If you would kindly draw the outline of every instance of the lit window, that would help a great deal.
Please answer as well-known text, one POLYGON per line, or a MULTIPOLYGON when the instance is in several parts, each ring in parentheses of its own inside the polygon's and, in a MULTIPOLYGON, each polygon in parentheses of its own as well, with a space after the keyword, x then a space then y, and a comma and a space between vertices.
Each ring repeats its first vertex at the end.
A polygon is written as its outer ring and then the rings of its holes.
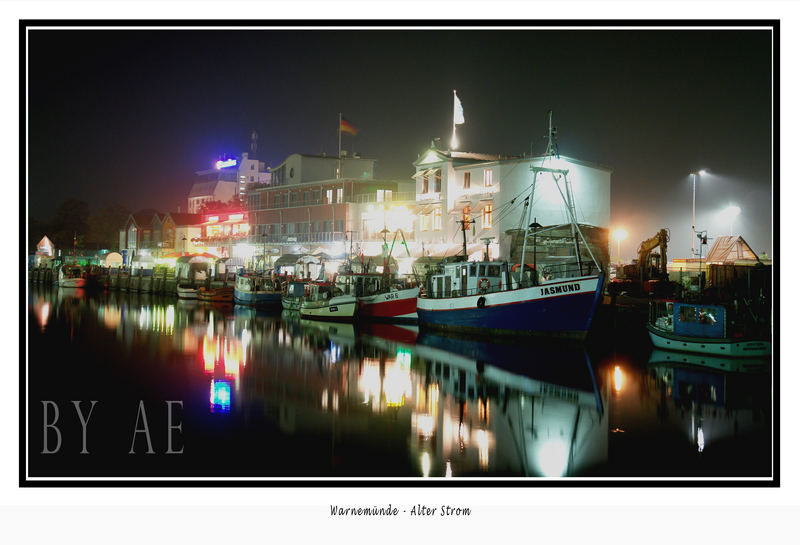
POLYGON ((430 215, 428 214, 424 214, 420 216, 421 224, 421 228, 420 226, 421 231, 428 231, 430 228, 430 215))
POLYGON ((441 180, 442 176, 441 173, 441 169, 437 169, 435 173, 434 184, 433 192, 436 193, 441 192, 441 180))
POLYGON ((465 189, 469 189, 470 187, 470 172, 465 172, 464 175, 463 188, 465 189))
POLYGON ((326 197, 327 203, 332 203, 333 193, 333 191, 329 189, 329 190, 326 191, 326 197))
POLYGON ((487 187, 492 186, 492 172, 490 169, 486 169, 485 171, 484 169, 484 186, 487 187))
POLYGON ((462 217, 463 221, 468 222, 471 220, 470 211, 471 213, 471 208, 468 204, 463 210, 463 215, 462 217))
POLYGON ((385 199, 387 202, 392 200, 392 191, 390 190, 385 190, 385 199))
POLYGON ((434 208, 433 217, 433 231, 440 231, 442 228, 442 212, 440 207, 434 208))
POLYGON ((383 202, 384 200, 384 190, 377 190, 377 194, 376 199, 377 202, 383 202))
POLYGON ((482 224, 482 228, 486 229, 492 227, 492 204, 488 204, 483 207, 482 224))
POLYGON ((343 188, 337 188, 337 203, 339 203, 343 202, 343 188))

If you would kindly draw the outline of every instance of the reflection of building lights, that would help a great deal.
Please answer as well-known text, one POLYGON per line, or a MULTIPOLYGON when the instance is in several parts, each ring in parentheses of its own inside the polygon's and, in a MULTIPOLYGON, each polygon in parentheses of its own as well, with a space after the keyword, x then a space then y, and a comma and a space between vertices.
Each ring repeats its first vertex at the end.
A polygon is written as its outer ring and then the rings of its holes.
POLYGON ((204 371, 209 374, 213 374, 215 365, 215 352, 210 349, 208 341, 208 337, 203 337, 203 346, 202 350, 204 365, 204 371))
POLYGON ((623 374, 621 368, 617 365, 614 369, 614 388, 616 392, 620 392, 623 387, 623 374))
POLYGON ((334 412, 338 412, 339 408, 339 399, 338 392, 334 390, 332 398, 332 408, 334 412))
POLYGON ((486 430, 481 429, 476 431, 475 436, 475 441, 478 447, 479 463, 480 468, 484 469, 488 468, 489 454, 489 438, 486 430))
POLYGON ((426 438, 428 438, 432 436, 434 428, 434 419, 432 415, 428 414, 417 414, 416 417, 416 423, 417 429, 419 434, 426 438))
POLYGON ((554 439, 543 444, 539 451, 538 456, 539 466, 545 477, 559 477, 563 475, 567 466, 568 449, 566 443, 560 439, 554 439))
POLYGON ((702 427, 698 427, 697 432, 697 440, 698 452, 703 452, 705 444, 704 437, 704 433, 702 427))
POLYGON ((396 358, 397 363, 403 368, 410 369, 412 359, 412 355, 410 350, 402 347, 397 349, 396 358))
POLYGON ((448 461, 446 463, 446 468, 445 477, 448 478, 452 478, 452 470, 451 463, 452 462, 448 461))
POLYGON ((230 382, 226 381, 217 381, 213 379, 211 380, 210 403, 210 408, 212 413, 226 413, 230 412, 231 396, 231 391, 230 382))
POLYGON ((167 307, 165 320, 166 322, 166 330, 169 334, 174 329, 175 313, 174 305, 170 305, 167 307))
POLYGON ((40 326, 43 332, 44 331, 48 321, 50 312, 50 302, 46 302, 39 307, 38 317, 40 326))
POLYGON ((402 369, 396 364, 386 367, 384 381, 384 395, 387 406, 403 406, 405 401, 405 397, 411 393, 411 380, 410 371, 402 369))
POLYGON ((431 461, 430 456, 428 452, 424 452, 421 458, 422 474, 425 478, 429 477, 430 473, 431 465, 431 461))
POLYGON ((328 392, 327 388, 323 390, 321 400, 321 405, 323 410, 327 412, 328 404, 328 392))

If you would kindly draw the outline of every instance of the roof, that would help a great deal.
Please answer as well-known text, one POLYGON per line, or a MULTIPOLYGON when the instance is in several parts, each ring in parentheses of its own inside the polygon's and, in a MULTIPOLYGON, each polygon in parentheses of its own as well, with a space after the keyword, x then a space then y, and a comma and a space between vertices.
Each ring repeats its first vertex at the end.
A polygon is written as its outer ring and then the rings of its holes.
POLYGON ((189 194, 189 198, 196 197, 213 195, 219 183, 236 183, 236 182, 221 180, 215 180, 213 181, 195 182, 192 187, 189 194))
POLYGON ((722 236, 717 238, 706 256, 706 263, 713 264, 733 264, 738 260, 749 260, 758 261, 757 255, 741 236, 722 236))
POLYGON ((173 212, 171 212, 167 215, 172 218, 173 223, 177 226, 198 225, 202 223, 202 214, 196 214, 173 212))

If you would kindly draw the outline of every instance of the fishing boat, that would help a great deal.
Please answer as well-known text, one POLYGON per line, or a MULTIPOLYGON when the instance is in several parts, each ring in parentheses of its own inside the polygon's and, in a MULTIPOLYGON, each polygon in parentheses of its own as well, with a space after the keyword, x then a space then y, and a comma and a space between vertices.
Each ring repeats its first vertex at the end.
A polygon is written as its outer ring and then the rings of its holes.
POLYGON ((348 322, 354 320, 358 307, 358 299, 353 295, 345 294, 334 284, 323 282, 313 282, 308 284, 309 294, 301 301, 299 312, 302 319, 348 322))
POLYGON ((308 282, 298 281, 292 281, 286 283, 282 289, 281 300, 282 308, 287 311, 299 311, 307 290, 306 289, 308 282))
MULTIPOLYGON (((587 334, 602 291, 604 275, 577 222, 571 186, 567 181, 568 169, 531 166, 533 177, 529 196, 523 209, 523 220, 527 211, 520 263, 485 260, 467 263, 466 231, 469 221, 462 220, 463 254, 460 261, 441 263, 438 271, 427 276, 424 292, 420 294, 417 303, 418 320, 421 328, 438 329, 485 334, 539 335, 583 339, 587 334), (531 220, 534 196, 539 175, 553 181, 561 198, 569 223, 543 228, 531 220), (546 232, 567 229, 574 244, 573 256, 574 264, 565 261, 548 265, 548 275, 536 267, 535 237, 546 232), (528 238, 534 236, 533 268, 525 262, 528 238), (581 260, 581 242, 591 258, 591 262, 581 260)), ((554 141, 555 135, 551 118, 549 134, 550 142, 542 164, 549 158, 556 158, 554 141)))
POLYGON ((69 264, 60 268, 58 275, 58 286, 61 288, 81 288, 85 286, 86 280, 86 273, 81 265, 69 264))
POLYGON ((662 300, 651 302, 647 328, 653 345, 658 349, 682 351, 695 353, 733 357, 754 357, 771 355, 771 340, 763 327, 759 327, 748 320, 745 312, 738 313, 724 305, 695 302, 686 302, 662 300))
POLYGON ((230 287, 222 287, 210 288, 200 287, 197 291, 197 299, 201 301, 212 302, 224 302, 229 303, 234 301, 234 288, 230 287))
POLYGON ((176 290, 178 298, 183 299, 198 299, 198 288, 191 285, 181 284, 177 284, 176 290))
POLYGON ((257 306, 274 306, 280 304, 282 293, 280 287, 271 278, 251 273, 238 273, 236 277, 234 292, 234 301, 239 304, 257 306))
POLYGON ((358 299, 358 319, 378 321, 416 322, 417 318, 416 310, 419 287, 407 287, 403 282, 393 281, 389 274, 344 272, 338 274, 336 278, 336 284, 343 293, 353 295, 358 299))

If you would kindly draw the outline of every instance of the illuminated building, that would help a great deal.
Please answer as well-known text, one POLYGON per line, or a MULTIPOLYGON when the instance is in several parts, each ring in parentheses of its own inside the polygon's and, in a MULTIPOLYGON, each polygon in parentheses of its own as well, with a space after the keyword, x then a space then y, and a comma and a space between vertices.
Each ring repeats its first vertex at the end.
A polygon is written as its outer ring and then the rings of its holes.
MULTIPOLYGON (((566 157, 552 158, 529 156, 509 156, 442 150, 434 142, 414 163, 417 172, 413 175, 416 185, 417 220, 415 224, 416 240, 420 246, 425 244, 425 255, 454 255, 462 245, 461 220, 468 217, 475 222, 466 227, 468 252, 470 258, 480 258, 486 249, 484 238, 494 238, 489 247, 490 259, 510 259, 512 246, 517 242, 507 231, 519 229, 524 202, 533 178, 530 167, 535 165, 569 170, 568 179, 572 187, 576 204, 575 209, 578 223, 602 228, 606 242, 598 241, 597 245, 607 253, 607 234, 610 223, 610 168, 566 157)), ((567 222, 561 197, 552 179, 540 178, 537 182, 532 219, 543 226, 560 225, 567 222)))
POLYGON ((199 214, 193 214, 170 212, 163 219, 161 228, 162 236, 162 242, 161 251, 165 253, 176 252, 187 252, 189 253, 200 250, 200 246, 197 241, 202 233, 202 229, 201 224, 204 218, 199 214))
POLYGON ((120 230, 119 235, 120 251, 126 258, 128 264, 134 255, 141 253, 141 250, 148 250, 156 246, 158 239, 161 235, 161 227, 163 219, 163 215, 154 210, 146 209, 129 215, 125 223, 120 230))
POLYGON ((200 235, 192 239, 193 244, 201 245, 211 252, 221 256, 231 257, 234 244, 246 241, 250 229, 248 212, 240 211, 206 213, 201 215, 200 235))
POLYGON ((235 203, 244 207, 248 190, 263 184, 269 184, 272 176, 264 162, 250 157, 250 153, 246 152, 237 157, 226 157, 215 161, 210 169, 196 172, 198 179, 191 189, 188 199, 188 212, 193 213, 201 213, 205 205, 212 203, 235 203))
POLYGON ((379 254, 383 228, 393 230, 402 226, 393 225, 399 217, 409 217, 407 228, 414 227, 410 218, 414 204, 413 185, 407 181, 374 179, 375 159, 362 158, 356 154, 351 157, 343 156, 341 161, 342 177, 337 176, 340 162, 336 157, 299 154, 292 154, 271 171, 272 179, 269 185, 253 187, 248 196, 248 208, 250 212, 250 243, 265 244, 284 253, 305 253, 320 247, 329 254, 336 255, 346 251, 344 240, 351 241, 367 255, 379 254))

